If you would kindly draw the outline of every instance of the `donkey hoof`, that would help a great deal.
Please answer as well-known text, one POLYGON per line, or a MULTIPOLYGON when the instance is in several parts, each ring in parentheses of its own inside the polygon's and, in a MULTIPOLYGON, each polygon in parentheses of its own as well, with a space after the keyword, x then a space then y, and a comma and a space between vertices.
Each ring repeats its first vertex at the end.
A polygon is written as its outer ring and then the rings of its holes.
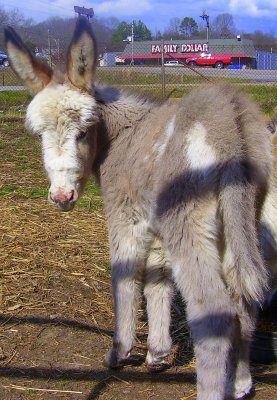
POLYGON ((234 396, 236 400, 245 399, 254 394, 254 389, 252 385, 252 381, 251 377, 247 377, 247 378, 239 380, 235 383, 235 396, 234 396))
POLYGON ((252 385, 252 381, 251 377, 246 377, 248 378, 241 379, 235 382, 235 384, 233 390, 229 390, 227 391, 228 395, 225 398, 225 400, 240 400, 245 399, 252 398, 255 393, 254 387, 252 385))
POLYGON ((127 365, 140 365, 141 363, 141 355, 137 356, 133 356, 129 354, 128 352, 126 356, 121 356, 119 355, 117 350, 113 348, 106 354, 104 361, 103 362, 104 366, 105 366, 111 369, 118 369, 123 367, 127 365))
POLYGON ((105 367, 113 369, 121 368, 122 366, 122 361, 119 357, 117 352, 115 349, 111 349, 106 355, 104 360, 103 363, 105 367))
POLYGON ((253 388, 247 392, 240 392, 236 393, 234 399, 237 400, 249 399, 252 398, 255 393, 255 391, 253 388))
POLYGON ((161 362, 157 362, 147 363, 147 368, 150 373, 156 373, 163 372, 165 370, 170 368, 171 366, 170 364, 164 361, 159 361, 161 362))

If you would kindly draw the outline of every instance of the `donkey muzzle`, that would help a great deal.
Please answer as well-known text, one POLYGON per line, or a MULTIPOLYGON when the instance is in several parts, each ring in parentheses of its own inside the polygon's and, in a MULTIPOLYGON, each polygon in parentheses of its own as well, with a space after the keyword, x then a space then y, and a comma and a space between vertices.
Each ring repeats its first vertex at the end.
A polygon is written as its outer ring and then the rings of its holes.
POLYGON ((54 193, 49 191, 49 195, 48 198, 50 202, 50 203, 54 204, 62 211, 70 211, 74 206, 78 198, 78 194, 75 190, 71 190, 71 191, 66 193, 60 190, 54 193))

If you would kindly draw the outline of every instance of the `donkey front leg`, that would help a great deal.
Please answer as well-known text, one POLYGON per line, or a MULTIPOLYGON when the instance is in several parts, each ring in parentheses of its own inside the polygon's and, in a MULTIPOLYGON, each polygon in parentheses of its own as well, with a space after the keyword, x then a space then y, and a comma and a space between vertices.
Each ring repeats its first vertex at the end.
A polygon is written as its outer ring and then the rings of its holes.
POLYGON ((137 281, 136 276, 136 272, 137 264, 135 260, 129 260, 112 264, 112 285, 114 306, 115 322, 115 326, 112 349, 107 354, 105 358, 105 365, 111 368, 120 367, 129 358, 135 338, 137 299, 139 291, 140 282, 137 281))
POLYGON ((136 325, 137 304, 138 296, 140 292, 141 282, 141 274, 144 267, 147 251, 147 242, 143 240, 143 234, 138 239, 134 234, 134 230, 130 229, 126 229, 120 232, 117 226, 117 232, 113 236, 113 232, 110 232, 110 240, 112 264, 112 284, 115 319, 115 328, 112 348, 107 354, 105 360, 105 365, 111 368, 121 367, 129 357, 136 337, 135 331, 136 325))
POLYGON ((171 304, 173 293, 173 285, 172 281, 171 270, 165 257, 165 252, 160 242, 156 239, 151 247, 150 253, 148 257, 146 265, 144 294, 147 302, 147 310, 149 331, 148 338, 148 351, 146 359, 147 366, 150 372, 158 372, 163 370, 168 367, 168 363, 166 363, 165 358, 169 353, 172 345, 172 341, 170 335, 170 326, 171 304))

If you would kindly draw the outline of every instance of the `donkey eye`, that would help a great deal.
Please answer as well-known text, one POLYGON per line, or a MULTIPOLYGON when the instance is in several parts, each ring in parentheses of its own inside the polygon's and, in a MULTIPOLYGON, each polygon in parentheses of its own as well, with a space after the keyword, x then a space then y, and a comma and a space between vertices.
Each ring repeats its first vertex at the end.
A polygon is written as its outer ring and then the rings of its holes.
POLYGON ((78 141, 84 139, 86 136, 86 132, 83 131, 79 133, 76 138, 77 140, 78 141))

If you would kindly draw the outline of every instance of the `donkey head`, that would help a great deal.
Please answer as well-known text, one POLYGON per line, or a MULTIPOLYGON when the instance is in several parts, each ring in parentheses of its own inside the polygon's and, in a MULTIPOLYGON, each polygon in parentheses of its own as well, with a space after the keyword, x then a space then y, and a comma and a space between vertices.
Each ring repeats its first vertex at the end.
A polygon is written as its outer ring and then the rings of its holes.
POLYGON ((12 28, 7 28, 5 32, 6 46, 10 61, 14 70, 29 90, 35 95, 27 109, 26 124, 30 130, 41 137, 44 165, 50 181, 49 201, 56 204, 61 210, 66 211, 72 209, 76 201, 83 191, 86 182, 91 172, 92 164, 96 154, 96 127, 98 120, 97 104, 93 96, 93 84, 96 66, 96 43, 88 21, 84 19, 79 19, 68 51, 66 71, 62 72, 57 70, 53 71, 49 66, 33 56, 12 28))

